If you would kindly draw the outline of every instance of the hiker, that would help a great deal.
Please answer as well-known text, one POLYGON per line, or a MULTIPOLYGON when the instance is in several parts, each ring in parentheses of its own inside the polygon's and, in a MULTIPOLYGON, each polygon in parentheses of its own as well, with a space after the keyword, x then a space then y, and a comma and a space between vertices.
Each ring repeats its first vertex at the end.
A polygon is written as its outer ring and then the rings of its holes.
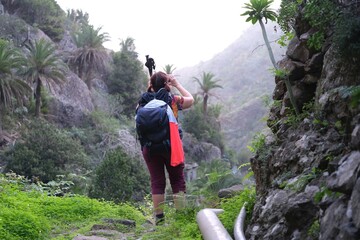
MULTIPOLYGON (((165 168, 167 170, 173 194, 174 200, 175 208, 179 209, 183 207, 185 203, 185 196, 186 188, 184 174, 184 154, 183 152, 180 132, 176 127, 176 132, 170 130, 171 139, 169 149, 163 148, 154 149, 149 147, 145 144, 142 144, 142 153, 150 174, 151 182, 151 191, 156 225, 164 222, 163 204, 165 199, 165 193, 166 181, 165 168)), ((149 101, 155 98, 162 100, 168 104, 171 107, 173 115, 176 120, 173 126, 177 126, 178 111, 184 109, 191 107, 194 101, 193 96, 176 80, 174 76, 161 72, 155 72, 150 78, 148 88, 146 93, 143 93, 138 103, 137 111, 142 106, 146 105, 149 101), (180 94, 174 94, 170 92, 171 87, 176 88, 180 94)))

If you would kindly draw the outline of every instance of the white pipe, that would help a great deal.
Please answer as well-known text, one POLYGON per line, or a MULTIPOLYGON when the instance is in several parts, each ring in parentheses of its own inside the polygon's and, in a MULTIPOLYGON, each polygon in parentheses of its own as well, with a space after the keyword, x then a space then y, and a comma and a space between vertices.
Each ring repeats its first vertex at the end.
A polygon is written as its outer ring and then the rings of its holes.
POLYGON ((246 240, 243 227, 244 227, 244 225, 246 214, 246 207, 245 209, 246 204, 247 203, 245 203, 242 208, 239 215, 238 216, 235 222, 234 230, 234 234, 235 240, 246 240))
POLYGON ((220 221, 217 216, 217 214, 221 213, 224 211, 221 209, 213 209, 207 208, 199 211, 196 218, 199 228, 202 234, 204 240, 232 240, 232 238, 224 227, 220 221))

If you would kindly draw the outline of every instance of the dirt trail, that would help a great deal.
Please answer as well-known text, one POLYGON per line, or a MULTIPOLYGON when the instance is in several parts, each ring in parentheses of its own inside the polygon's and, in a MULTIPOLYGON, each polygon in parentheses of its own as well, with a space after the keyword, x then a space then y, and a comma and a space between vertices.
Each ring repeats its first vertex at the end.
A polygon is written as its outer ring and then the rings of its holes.
MULTIPOLYGON (((141 233, 137 232, 135 234, 135 222, 130 220, 108 219, 104 219, 104 224, 97 224, 91 227, 91 231, 87 234, 83 234, 85 235, 80 234, 73 238, 73 240, 141 240, 142 238, 141 233), (124 229, 124 231, 120 231, 119 229, 124 229)), ((148 220, 144 225, 143 223, 144 230, 143 232, 144 234, 155 230, 153 223, 148 220)))

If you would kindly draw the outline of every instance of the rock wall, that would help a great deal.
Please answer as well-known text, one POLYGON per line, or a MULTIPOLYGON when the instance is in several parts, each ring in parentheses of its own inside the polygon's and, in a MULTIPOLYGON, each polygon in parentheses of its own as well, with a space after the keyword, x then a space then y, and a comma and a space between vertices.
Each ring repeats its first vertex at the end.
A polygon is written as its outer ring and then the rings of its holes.
POLYGON ((291 84, 297 103, 300 107, 309 106, 312 102, 311 108, 303 111, 300 123, 294 120, 288 110, 290 103, 285 84, 281 79, 275 79, 276 85, 273 95, 274 99, 281 103, 273 106, 269 115, 268 125, 272 130, 271 142, 267 142, 264 152, 257 154, 250 162, 255 175, 258 198, 253 211, 252 219, 246 230, 247 239, 294 239, 321 239, 325 240, 338 239, 344 239, 351 240, 360 239, 360 108, 358 104, 354 106, 350 105, 351 95, 347 92, 352 87, 360 85, 359 59, 344 61, 338 58, 334 45, 329 40, 320 51, 315 51, 307 47, 307 41, 314 30, 304 24, 298 28, 297 36, 290 42, 285 58, 279 62, 280 66, 288 70, 291 84))

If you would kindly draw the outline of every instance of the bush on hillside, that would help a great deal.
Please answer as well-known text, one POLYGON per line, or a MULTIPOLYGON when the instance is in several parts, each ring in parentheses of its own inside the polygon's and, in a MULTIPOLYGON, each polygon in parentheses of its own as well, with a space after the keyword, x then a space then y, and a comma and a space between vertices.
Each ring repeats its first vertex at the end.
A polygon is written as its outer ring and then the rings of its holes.
POLYGON ((122 51, 114 53, 113 58, 112 71, 109 77, 106 82, 110 94, 117 95, 116 99, 119 106, 121 106, 122 113, 128 117, 133 117, 135 113, 135 108, 139 99, 141 92, 145 91, 146 87, 147 77, 143 69, 143 64, 139 60, 136 52, 123 49, 122 51))
POLYGON ((278 19, 278 23, 282 31, 286 33, 293 31, 295 28, 298 5, 297 1, 291 0, 282 0, 280 6, 278 19))
POLYGON ((1 39, 11 42, 16 46, 20 46, 26 38, 28 33, 28 29, 26 28, 26 24, 23 20, 18 18, 11 15, 0 15, 0 28, 1 30, 0 35, 1 39), (16 32, 13 30, 16 29, 16 32))
POLYGON ((144 198, 145 194, 149 192, 149 176, 144 166, 136 159, 127 155, 120 147, 107 153, 104 160, 100 164, 96 170, 93 187, 90 191, 89 196, 95 198, 102 198, 106 200, 110 200, 116 202, 120 202, 132 200, 141 200, 144 198))
MULTIPOLYGON (((145 221, 144 215, 133 206, 125 203, 119 204, 115 204, 111 202, 99 201, 84 196, 76 195, 70 195, 62 197, 58 197, 50 196, 45 192, 36 184, 30 182, 22 176, 11 174, 4 175, 0 174, 0 240, 25 240, 74 239, 77 235, 82 234, 96 224, 104 224, 104 219, 128 219, 136 222, 136 226, 140 228, 145 221)), ((122 227, 114 224, 115 230, 122 227)))
POLYGON ((193 134, 199 141, 203 141, 211 143, 220 148, 223 153, 224 147, 224 142, 223 137, 221 133, 221 128, 219 119, 220 113, 220 107, 217 105, 208 107, 208 111, 205 117, 202 108, 202 104, 197 103, 193 107, 186 111, 182 124, 184 131, 193 134))
POLYGON ((6 11, 7 11, 11 14, 16 13, 17 17, 18 16, 34 27, 38 27, 40 29, 54 41, 61 41, 64 31, 63 27, 65 18, 66 18, 65 13, 56 2, 55 0, 24 0, 22 1, 12 1, 12 4, 5 4, 6 11))
POLYGON ((245 224, 247 224, 251 221, 252 213, 256 199, 256 194, 255 187, 251 186, 247 186, 242 192, 235 196, 227 199, 223 199, 219 207, 225 211, 219 215, 220 222, 221 221, 226 229, 229 233, 233 233, 234 224, 239 214, 241 209, 246 202, 245 209, 246 207, 246 215, 245 224))
POLYGON ((18 174, 23 175, 29 178, 39 178, 42 182, 47 182, 55 179, 56 175, 65 174, 76 168, 80 168, 86 165, 87 161, 87 157, 84 152, 83 148, 78 141, 73 139, 64 131, 60 130, 53 125, 43 120, 37 119, 37 122, 33 122, 29 124, 28 128, 23 135, 22 141, 18 141, 13 148, 5 153, 7 164, 5 171, 13 171, 18 174))
POLYGON ((241 183, 241 176, 233 173, 230 167, 229 163, 219 159, 208 162, 204 162, 200 163, 197 174, 198 178, 188 184, 188 192, 198 195, 205 196, 209 202, 213 202, 218 200, 218 192, 222 189, 230 187, 237 184, 241 183))
POLYGON ((349 59, 355 58, 360 59, 360 42, 359 38, 360 32, 360 17, 350 13, 347 13, 342 15, 342 16, 337 23, 335 28, 334 39, 334 43, 342 57, 349 59))

